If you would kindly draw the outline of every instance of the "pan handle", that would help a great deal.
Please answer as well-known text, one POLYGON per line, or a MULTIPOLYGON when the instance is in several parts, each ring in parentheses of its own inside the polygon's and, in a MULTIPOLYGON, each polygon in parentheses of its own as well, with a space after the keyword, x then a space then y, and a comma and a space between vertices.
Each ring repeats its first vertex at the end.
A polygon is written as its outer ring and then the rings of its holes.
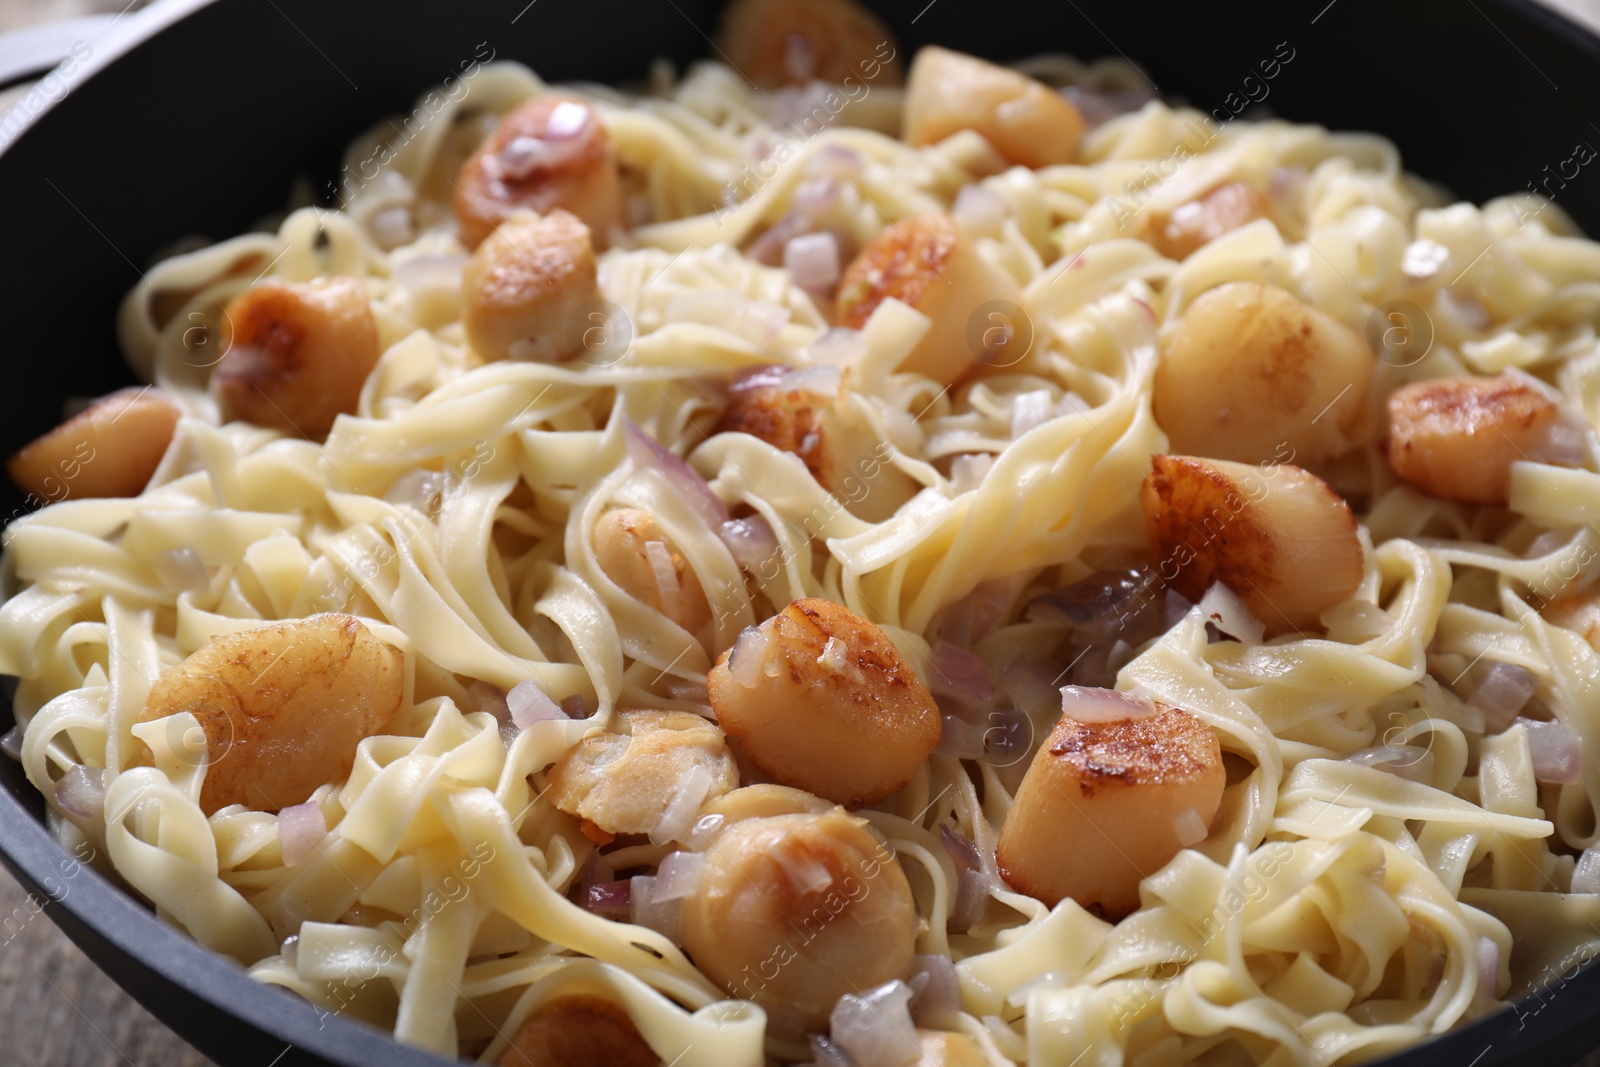
POLYGON ((74 53, 74 48, 82 49, 85 43, 103 34, 120 17, 115 15, 97 15, 36 25, 0 35, 0 88, 43 75, 74 53))

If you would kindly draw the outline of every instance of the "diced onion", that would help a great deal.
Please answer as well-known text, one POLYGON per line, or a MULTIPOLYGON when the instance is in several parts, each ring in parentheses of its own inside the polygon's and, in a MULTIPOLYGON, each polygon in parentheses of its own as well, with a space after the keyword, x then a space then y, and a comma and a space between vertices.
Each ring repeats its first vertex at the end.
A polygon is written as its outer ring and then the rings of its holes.
POLYGON ((696 815, 709 793, 713 783, 710 771, 704 766, 696 764, 685 775, 649 837, 651 842, 658 845, 684 840, 693 826, 696 815))
POLYGON ((1520 717, 1516 722, 1526 728, 1534 774, 1537 781, 1564 784, 1574 784, 1582 781, 1581 744, 1576 734, 1560 721, 1539 721, 1520 717))
POLYGON ((13 760, 21 762, 22 750, 24 738, 24 731, 21 725, 11 727, 0 740, 0 752, 13 760))
POLYGON ((637 468, 654 470, 663 475, 666 479, 704 519, 712 530, 718 530, 729 517, 726 508, 711 490, 708 484, 686 461, 672 453, 650 437, 630 419, 624 419, 623 434, 628 453, 637 468))
POLYGON ((839 673, 849 670, 851 663, 846 645, 836 637, 829 636, 823 650, 819 655, 817 663, 834 673, 839 673))
POLYGON ((1061 687, 1062 702, 1061 709, 1063 714, 1081 723, 1095 725, 1145 719, 1159 714, 1159 708, 1147 697, 1132 692, 1068 685, 1061 687))
POLYGON ((809 1044, 812 1052, 814 1067, 855 1067, 849 1055, 830 1038, 820 1034, 811 1034, 809 1038, 809 1044))
POLYGON ((105 769, 75 765, 69 769, 55 785, 54 796, 56 804, 63 812, 92 823, 103 820, 106 789, 104 781, 105 769))
POLYGON ((770 854, 778 864, 793 893, 805 895, 819 893, 833 885, 834 879, 832 872, 807 849, 786 835, 773 844, 770 854))
POLYGON ((831 175, 823 175, 803 180, 796 185, 792 194, 792 201, 796 209, 813 219, 817 218, 831 210, 837 203, 842 189, 840 182, 831 175))
POLYGON ((1429 749, 1408 745, 1382 745, 1356 752, 1344 757, 1344 761, 1374 768, 1404 779, 1424 784, 1431 784, 1433 778, 1434 756, 1429 749))
POLYGON ((1445 246, 1427 238, 1422 238, 1412 242, 1404 248, 1402 260, 1402 272, 1413 280, 1421 280, 1432 277, 1440 271, 1449 260, 1449 250, 1445 246))
POLYGON ((851 177, 860 171, 865 164, 865 158, 859 150, 834 143, 828 143, 806 164, 806 174, 824 174, 836 177, 851 177))
POLYGON ((1500 732, 1507 728, 1531 699, 1537 689, 1538 679, 1532 672, 1518 665, 1498 661, 1491 664, 1467 702, 1484 713, 1485 720, 1491 732, 1500 732))
POLYGON ((779 553, 779 541, 769 522, 759 514, 745 518, 731 519, 722 523, 719 532, 723 542, 738 563, 747 571, 754 575, 762 573, 765 567, 779 553))
POLYGON ((748 689, 754 689, 760 680, 762 664, 767 652, 769 640, 768 632, 758 626, 751 626, 742 631, 730 652, 728 666, 730 673, 736 682, 748 689))
POLYGON ((958 871, 977 870, 982 871, 982 859, 976 844, 969 839, 957 833, 947 825, 941 824, 939 828, 939 835, 941 843, 954 862, 958 871))
POLYGON ((984 708, 993 703, 994 690, 985 661, 976 654, 941 640, 933 645, 928 681, 930 691, 937 697, 945 697, 969 707, 984 708))
POLYGON ((1563 418, 1552 424, 1547 430, 1545 439, 1531 458, 1556 465, 1571 466, 1581 466, 1589 455, 1590 430, 1571 419, 1563 418))
POLYGON ((705 856, 697 852, 676 851, 667 855, 660 864, 653 887, 653 899, 658 902, 676 900, 692 895, 699 885, 705 862, 705 856))
POLYGON ((848 366, 860 360, 866 354, 866 345, 859 330, 843 327, 834 327, 825 332, 804 349, 813 364, 823 364, 837 366, 848 366))
POLYGON ((631 920, 634 924, 653 929, 675 943, 680 941, 681 900, 660 900, 655 897, 657 878, 650 876, 635 876, 631 881, 631 920))
POLYGON ((708 814, 697 819, 685 843, 698 850, 704 850, 720 832, 726 821, 726 816, 719 814, 708 814))
POLYGON ((1600 894, 1600 845, 1592 845, 1581 854, 1574 869, 1570 889, 1574 893, 1600 894))
POLYGON ((153 558, 153 565, 160 579, 169 591, 175 594, 185 592, 203 590, 209 586, 210 577, 197 551, 193 547, 185 546, 156 553, 153 558))
POLYGON ((1121 115, 1138 111, 1157 96, 1155 90, 1149 87, 1130 89, 1095 89, 1079 86, 1064 86, 1059 93, 1077 109, 1090 127, 1096 127, 1121 115))
POLYGON ((546 129, 546 138, 556 141, 576 139, 584 132, 591 119, 590 109, 581 103, 565 101, 558 104, 552 111, 548 119, 546 129))
POLYGON ((947 923, 947 931, 954 933, 964 933, 983 921, 987 908, 991 883, 987 874, 978 870, 966 870, 961 873, 957 885, 957 890, 947 923))
POLYGON ((524 730, 538 721, 564 720, 567 716, 551 698, 530 679, 517 684, 506 696, 506 702, 512 723, 524 730))
POLYGON ((678 614, 681 601, 681 589, 671 552, 663 541, 651 540, 643 544, 645 555, 652 568, 664 613, 671 616, 678 614))
POLYGON ((897 980, 878 987, 862 995, 846 994, 839 999, 830 1016, 830 1031, 833 1041, 847 1053, 856 1067, 905 1067, 920 1060, 921 1044, 909 1011, 912 991, 905 982, 897 980))
POLYGON ((328 827, 323 813, 319 805, 310 801, 283 808, 278 815, 278 827, 282 857, 285 867, 298 866, 314 855, 328 834, 328 827))
POLYGON ((942 732, 934 750, 937 755, 959 759, 981 759, 985 753, 985 726, 967 721, 959 715, 946 712, 942 717, 942 732))
POLYGON ((410 257, 397 264, 393 270, 392 278, 395 284, 415 295, 459 291, 461 283, 461 274, 468 257, 460 254, 430 254, 410 257))
POLYGON ((914 994, 909 1009, 914 1020, 920 1025, 940 1028, 953 1029, 961 1004, 960 984, 952 961, 948 956, 940 954, 914 956, 912 973, 908 983, 914 994))
POLYGON ((1189 807, 1172 819, 1173 830, 1182 847, 1189 847, 1203 841, 1209 835, 1209 828, 1194 807, 1189 807))
POLYGON ((837 396, 842 386, 842 373, 837 366, 824 364, 787 371, 776 384, 785 389, 803 391, 825 396, 837 396))
POLYGON ((383 249, 389 250, 411 243, 416 237, 410 208, 405 205, 392 205, 373 212, 367 221, 367 227, 374 241, 383 249))
POLYGON ((1052 420, 1055 416, 1055 402, 1052 391, 1045 389, 1022 392, 1011 401, 1011 436, 1013 440, 1020 438, 1028 432, 1052 420))
POLYGON ((1264 627, 1236 593, 1220 580, 1213 583, 1201 600, 1199 606, 1208 623, 1215 625, 1222 633, 1248 645, 1260 645, 1264 636, 1264 627))
POLYGON ((998 233, 1009 213, 1006 201, 999 194, 981 185, 966 185, 960 190, 952 207, 952 217, 957 224, 974 233, 991 236, 998 233))
POLYGON ((632 879, 594 884, 588 888, 585 897, 585 907, 598 914, 615 916, 632 914, 632 879))

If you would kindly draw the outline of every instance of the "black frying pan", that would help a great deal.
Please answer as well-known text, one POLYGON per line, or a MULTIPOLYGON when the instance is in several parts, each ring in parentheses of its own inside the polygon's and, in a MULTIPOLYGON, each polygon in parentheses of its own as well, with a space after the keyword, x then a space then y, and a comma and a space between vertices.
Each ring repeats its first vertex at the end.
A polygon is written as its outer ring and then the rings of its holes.
MULTIPOLYGON (((102 47, 74 77, 74 90, 20 132, 0 128, 0 299, 8 380, 0 392, 0 454, 7 454, 57 422, 64 396, 104 393, 131 380, 113 340, 114 309, 156 250, 189 233, 231 236, 284 203, 295 175, 311 175, 317 188, 336 177, 345 143, 381 116, 408 111, 417 96, 487 48, 530 65, 548 80, 630 81, 658 54, 682 61, 709 54, 718 0, 494 0, 450 5, 422 0, 167 0, 130 43, 102 47)), ((906 52, 930 41, 1003 60, 1059 49, 1087 58, 1121 53, 1140 62, 1162 87, 1207 110, 1236 110, 1241 97, 1262 91, 1247 79, 1285 43, 1295 56, 1271 82, 1267 104, 1286 118, 1386 134, 1401 146, 1407 167, 1475 201, 1539 184, 1592 234, 1600 234, 1600 162, 1571 173, 1575 145, 1600 143, 1600 41, 1525 0, 1235 0, 1225 5, 1089 0, 1044 4, 988 0, 897 0, 878 4, 906 52)), ((0 758, 0 858, 88 956, 163 1021, 220 1064, 246 1066, 424 1067, 444 1062, 249 980, 237 966, 196 945, 59 847, 41 825, 42 803, 13 761, 0 758)), ((1394 1067, 1558 1067, 1600 1045, 1600 967, 1588 966, 1491 1018, 1393 1058, 1394 1067)), ((0 516, 18 514, 25 502, 8 484, 0 488, 0 516)), ((0 734, 10 727, 9 709, 0 708, 0 734)))

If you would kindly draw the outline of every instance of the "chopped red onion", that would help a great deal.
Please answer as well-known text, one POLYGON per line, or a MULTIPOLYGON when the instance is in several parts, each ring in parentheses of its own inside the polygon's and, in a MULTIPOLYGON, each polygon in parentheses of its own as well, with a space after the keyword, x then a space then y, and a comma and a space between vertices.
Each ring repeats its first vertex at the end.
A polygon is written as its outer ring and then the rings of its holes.
POLYGON ((1096 127, 1121 115, 1138 111, 1152 100, 1157 99, 1157 94, 1153 88, 1119 89, 1094 89, 1078 86, 1065 86, 1059 91, 1079 112, 1091 128, 1096 127))
POLYGON ((705 480, 684 460, 665 448, 648 435, 630 419, 624 419, 623 434, 628 453, 637 468, 654 470, 663 475, 701 516, 713 530, 718 530, 729 517, 726 508, 711 490, 705 480))
POLYGON ((781 264, 789 241, 813 231, 815 224, 809 215, 799 210, 793 210, 781 217, 746 247, 745 252, 750 259, 768 266, 777 266, 781 264))
POLYGON ((987 874, 977 870, 965 870, 960 874, 957 884, 955 897, 947 924, 947 931, 951 933, 965 933, 982 922, 986 914, 991 884, 987 874))
POLYGON ((1018 659, 1008 665, 1002 673, 1002 685, 1013 706, 1030 715, 1058 717, 1062 697, 1058 686, 1060 671, 1018 659))
POLYGON ((846 994, 840 997, 830 1016, 830 1031, 833 1041, 847 1053, 855 1067, 904 1067, 917 1061, 921 1054, 920 1041, 909 1011, 912 991, 905 982, 896 980, 878 987, 862 995, 846 994))
POLYGON ((1014 398, 1011 405, 1011 436, 1014 440, 1055 418, 1054 407, 1055 401, 1050 390, 1042 389, 1021 393, 1014 398))
POLYGON ((1108 644, 1120 636, 1136 644, 1157 632, 1163 618, 1159 579, 1152 569, 1139 568, 1098 572, 1061 589, 1036 597, 1027 605, 1028 620, 1066 626, 1083 642, 1091 645, 1108 644))
POLYGON ((970 707, 985 708, 994 701, 994 690, 985 661, 976 654, 941 640, 933 645, 928 681, 929 688, 936 697, 942 696, 970 707))
POLYGON ((577 102, 565 101, 558 104, 552 111, 548 119, 545 134, 546 138, 553 141, 573 140, 579 138, 586 130, 591 120, 591 111, 589 107, 577 102))
POLYGON ((1402 272, 1413 281, 1419 281, 1432 277, 1442 270, 1449 259, 1449 249, 1431 239, 1421 238, 1410 243, 1404 250, 1402 261, 1402 272))
POLYGON ((837 396, 842 386, 842 374, 839 367, 831 365, 819 365, 791 370, 785 373, 777 383, 781 388, 792 391, 802 391, 824 396, 837 396))
POLYGON ((1535 449, 1532 458, 1551 464, 1572 467, 1582 466, 1589 454, 1590 430, 1568 411, 1547 429, 1545 440, 1535 449))
POLYGON ((103 820, 106 788, 104 779, 105 769, 75 765, 67 771, 54 787, 54 798, 57 806, 67 814, 92 823, 103 820))
POLYGON ((585 903, 587 909, 598 914, 614 917, 632 914, 633 906, 632 879, 594 884, 586 890, 585 903))
POLYGON ((680 606, 681 595, 680 585, 671 553, 664 542, 654 540, 645 542, 644 547, 645 556, 652 568, 664 613, 670 616, 677 615, 680 606))
POLYGON ((999 231, 1009 214, 1008 205, 1002 196, 981 185, 968 185, 961 188, 952 207, 952 217, 957 224, 970 231, 981 234, 993 234, 999 231))
POLYGON ((631 921, 635 924, 654 930, 675 943, 680 942, 681 900, 658 900, 655 895, 658 879, 650 876, 635 876, 631 881, 631 921))
POLYGON ((1471 289, 1460 286, 1446 286, 1439 291, 1438 299, 1445 309, 1470 329, 1480 332, 1489 326, 1491 319, 1488 309, 1471 289))
POLYGON ((1256 645, 1262 642, 1264 635, 1264 627, 1238 595, 1220 580, 1213 583, 1201 600, 1199 605, 1207 621, 1224 634, 1246 644, 1256 645))
POLYGON ((1381 745, 1353 753, 1344 757, 1344 761, 1374 768, 1407 780, 1424 784, 1432 784, 1435 758, 1429 749, 1408 745, 1381 745))
MULTIPOLYGON (((591 851, 584 864, 578 889, 578 899, 587 906, 592 888, 612 881, 615 873, 611 863, 596 849, 591 851)), ((626 886, 627 882, 617 883, 626 886)))
POLYGON ((667 855, 660 864, 653 888, 653 900, 660 902, 676 900, 692 895, 698 888, 705 864, 705 855, 696 852, 676 851, 667 855))
POLYGON ((1158 715, 1161 710, 1148 697, 1132 692, 1069 685, 1061 688, 1062 700, 1062 714, 1084 724, 1098 725, 1110 723, 1141 720, 1158 715))
POLYGON ((367 227, 375 243, 385 250, 393 250, 416 239, 411 210, 407 205, 392 205, 374 212, 367 220, 367 227))
POLYGON ((1012 597, 1010 583, 1003 579, 991 579, 980 583, 968 594, 949 608, 940 623, 940 633, 942 638, 958 646, 969 646, 981 638, 1007 617, 1012 597))
POLYGON ((824 175, 800 181, 795 187, 792 194, 792 201, 796 209, 808 216, 815 219, 831 210, 837 203, 842 189, 841 183, 832 175, 824 175))
POLYGON ((661 845, 684 840, 694 825, 695 818, 711 789, 713 782, 710 770, 696 763, 685 775, 649 837, 653 844, 661 845))
POLYGON ((197 551, 193 547, 185 546, 156 553, 153 559, 153 565, 159 577, 168 590, 175 594, 206 589, 210 582, 210 576, 197 551))
POLYGON ((668 693, 673 699, 704 705, 709 703, 708 685, 703 681, 697 681, 670 677, 665 680, 664 685, 668 693))
POLYGON ((973 870, 981 871, 983 866, 982 858, 975 843, 964 836, 957 833, 946 824, 941 824, 939 828, 940 841, 954 863, 958 872, 973 870))
POLYGON ((25 730, 19 725, 14 725, 0 740, 0 752, 15 761, 21 762, 25 730))
POLYGON ((784 40, 784 66, 791 79, 803 83, 810 81, 816 69, 817 57, 815 48, 802 33, 789 33, 784 40))
POLYGON ((942 1029, 954 1029, 961 1006, 961 990, 954 964, 947 955, 914 955, 912 975, 907 982, 914 994, 909 1006, 913 1018, 919 1025, 942 1029))
POLYGON ((1498 733, 1509 727, 1537 690, 1539 680, 1532 672, 1521 666, 1501 661, 1491 663, 1467 703, 1483 712, 1485 721, 1491 732, 1498 733))
POLYGON ((785 244, 783 263, 795 284, 811 293, 825 293, 838 281, 840 274, 840 257, 838 244, 833 234, 825 231, 793 238, 785 244))
POLYGON ((1209 834, 1209 828, 1194 807, 1189 807, 1172 819, 1172 827, 1180 845, 1187 848, 1204 840, 1209 834))
POLYGON ((526 680, 517 684, 506 696, 506 702, 513 724, 524 730, 539 721, 562 720, 568 718, 558 704, 531 680, 526 680))
POLYGON ((396 265, 392 276, 395 283, 413 293, 454 292, 460 290, 462 270, 468 257, 460 254, 432 254, 411 257, 396 265))
POLYGON ((860 331, 844 327, 833 327, 822 334, 804 349, 813 363, 840 366, 852 365, 865 355, 866 347, 860 331))
POLYGON ((834 876, 827 866, 816 858, 804 844, 786 834, 776 841, 771 849, 770 854, 778 863, 790 888, 794 893, 804 895, 819 893, 833 885, 834 876))
POLYGON ((287 867, 297 867, 316 853, 329 832, 323 811, 316 803, 309 801, 281 809, 278 818, 278 827, 283 864, 287 867))
POLYGON ((813 1056, 813 1067, 856 1067, 851 1057, 830 1038, 820 1034, 810 1034, 809 1043, 813 1056))
POLYGON ((942 728, 940 737, 933 751, 937 755, 959 759, 981 759, 985 753, 985 729, 983 725, 969 722, 958 714, 945 711, 942 715, 942 728))
POLYGON ((1576 734, 1560 721, 1542 721, 1519 717, 1515 722, 1526 729, 1535 778, 1539 781, 1560 784, 1574 784, 1582 781, 1581 744, 1576 734))
POLYGON ((697 819, 685 843, 698 850, 704 850, 720 832, 726 821, 726 817, 721 814, 708 814, 697 819))
POLYGON ((1589 846, 1579 857, 1573 873, 1570 890, 1574 893, 1600 894, 1600 844, 1589 846))
POLYGON ((823 174, 841 178, 855 176, 865 164, 865 158, 858 150, 830 142, 808 161, 805 170, 807 174, 823 174))
POLYGON ((1478 984, 1477 995, 1480 999, 1490 1001, 1497 999, 1496 992, 1498 983, 1500 960, 1500 950, 1498 944, 1490 938, 1479 936, 1477 947, 1477 964, 1478 984))
POLYGON ((722 523, 719 531, 723 542, 735 559, 745 570, 753 575, 762 573, 765 567, 779 553, 779 541, 769 522, 759 514, 748 517, 728 520, 722 523))
POLYGON ((768 649, 769 635, 761 626, 751 626, 742 631, 729 654, 728 668, 734 680, 746 688, 754 689, 760 681, 762 665, 768 649))

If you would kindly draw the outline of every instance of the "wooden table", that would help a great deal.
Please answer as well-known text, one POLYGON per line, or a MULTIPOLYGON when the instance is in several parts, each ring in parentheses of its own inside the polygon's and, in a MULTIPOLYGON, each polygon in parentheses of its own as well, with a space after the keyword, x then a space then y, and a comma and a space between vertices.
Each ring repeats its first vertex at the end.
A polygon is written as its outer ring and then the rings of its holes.
MULTIPOLYGON (((0 1060, 10 1067, 206 1067, 212 1062, 177 1037, 110 981, 42 915, 29 919, 15 938, 0 943, 0 1060)), ((43 21, 122 11, 128 0, 5 0, 0 6, 0 33, 43 21)), ((28 914, 22 888, 6 873, 0 870, 0 917, 28 914)), ((1562 7, 1600 29, 1600 0, 1548 0, 1553 6, 1562 7)), ((1584 1060, 1583 1067, 1600 1067, 1599 1053, 1584 1060)), ((12 94, 0 92, 0 109, 8 105, 12 94)))

